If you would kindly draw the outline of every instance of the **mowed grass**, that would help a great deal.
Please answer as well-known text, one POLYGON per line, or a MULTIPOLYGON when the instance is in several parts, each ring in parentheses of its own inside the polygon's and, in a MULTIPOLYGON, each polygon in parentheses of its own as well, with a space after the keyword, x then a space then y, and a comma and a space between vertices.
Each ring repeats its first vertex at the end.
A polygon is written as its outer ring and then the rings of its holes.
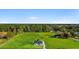
POLYGON ((44 40, 45 44, 47 49, 68 49, 79 48, 79 42, 72 40, 72 38, 65 39, 59 38, 55 38, 49 37, 55 34, 54 33, 48 32, 27 32, 25 33, 19 34, 9 40, 5 43, 1 45, 0 44, 0 48, 10 48, 8 49, 12 48, 17 49, 15 48, 20 49, 40 49, 43 47, 41 46, 34 46, 33 42, 35 42, 33 41, 39 39, 44 40))

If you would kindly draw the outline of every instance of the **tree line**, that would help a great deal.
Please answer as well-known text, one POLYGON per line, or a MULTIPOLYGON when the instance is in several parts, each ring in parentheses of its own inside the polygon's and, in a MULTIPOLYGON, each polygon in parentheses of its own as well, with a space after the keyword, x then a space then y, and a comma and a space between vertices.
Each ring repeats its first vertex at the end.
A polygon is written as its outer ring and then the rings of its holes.
POLYGON ((79 34, 76 35, 75 32, 79 32, 79 24, 0 24, 0 32, 12 32, 18 34, 16 33, 23 32, 53 32, 57 33, 59 31, 60 32, 64 32, 62 33, 68 34, 68 35, 73 37, 78 35, 79 34))

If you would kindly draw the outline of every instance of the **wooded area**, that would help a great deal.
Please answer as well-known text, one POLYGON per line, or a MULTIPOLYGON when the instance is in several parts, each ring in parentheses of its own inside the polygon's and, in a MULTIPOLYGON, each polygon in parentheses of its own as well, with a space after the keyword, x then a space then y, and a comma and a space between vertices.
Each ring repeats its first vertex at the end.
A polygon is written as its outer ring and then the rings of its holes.
MULTIPOLYGON (((68 37, 72 37, 79 36, 78 33, 79 35, 79 25, 77 24, 0 24, 0 32, 8 32, 9 34, 14 33, 15 35, 19 33, 26 32, 52 32, 63 35, 63 37, 67 38, 68 37)), ((10 36, 11 36, 11 35, 10 34, 10 36)))

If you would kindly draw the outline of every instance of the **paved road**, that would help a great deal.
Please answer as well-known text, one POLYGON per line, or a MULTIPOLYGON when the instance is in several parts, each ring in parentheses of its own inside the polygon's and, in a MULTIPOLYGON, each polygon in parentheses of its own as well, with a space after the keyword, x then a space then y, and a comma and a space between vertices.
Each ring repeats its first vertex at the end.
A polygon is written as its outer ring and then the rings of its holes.
POLYGON ((44 41, 42 41, 43 49, 46 49, 46 46, 44 41))

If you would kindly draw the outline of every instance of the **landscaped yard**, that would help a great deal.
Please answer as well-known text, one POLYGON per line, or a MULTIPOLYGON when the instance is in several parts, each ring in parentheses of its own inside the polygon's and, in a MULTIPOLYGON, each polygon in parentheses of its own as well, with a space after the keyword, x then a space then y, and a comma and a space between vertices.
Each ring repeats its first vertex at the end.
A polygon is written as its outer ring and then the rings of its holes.
POLYGON ((68 48, 79 48, 79 42, 75 41, 70 38, 68 39, 54 38, 53 38, 49 36, 54 35, 50 32, 27 32, 25 33, 19 34, 15 36, 6 42, 0 45, 0 48, 22 48, 33 49, 37 48, 36 49, 42 48, 42 46, 34 46, 33 41, 34 43, 34 40, 40 39, 44 41, 47 49, 52 49, 53 48, 54 49, 59 48, 57 49, 68 48))

